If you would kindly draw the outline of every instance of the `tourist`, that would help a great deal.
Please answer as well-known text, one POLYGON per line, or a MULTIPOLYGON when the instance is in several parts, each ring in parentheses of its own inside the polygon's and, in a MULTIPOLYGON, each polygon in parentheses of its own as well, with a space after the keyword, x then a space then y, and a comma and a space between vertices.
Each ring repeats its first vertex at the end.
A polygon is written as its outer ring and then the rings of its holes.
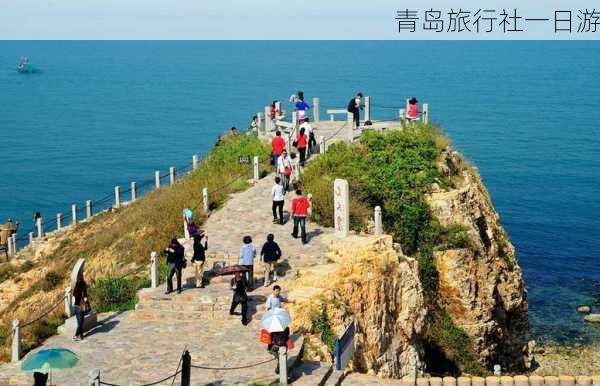
POLYGON ((347 109, 348 112, 353 114, 353 121, 356 129, 360 126, 360 109, 362 109, 361 103, 361 99, 364 95, 361 93, 359 93, 349 101, 347 109))
POLYGON ((250 133, 254 134, 258 134, 259 127, 258 116, 254 115, 256 116, 253 116, 249 129, 248 129, 250 133))
POLYGON ((280 107, 279 101, 275 100, 274 100, 271 105, 269 109, 269 118, 272 122, 271 127, 272 129, 276 128, 276 121, 281 118, 280 117, 281 113, 279 110, 279 105, 280 107))
POLYGON ((297 116, 298 122, 304 122, 304 120, 308 119, 307 114, 307 110, 309 110, 310 106, 304 101, 304 97, 302 92, 299 92, 299 94, 298 98, 295 103, 295 109, 297 112, 297 116), (302 94, 301 96, 299 95, 302 94))
POLYGON ((177 285, 177 292, 180 293, 182 292, 182 270, 185 264, 184 247, 180 244, 176 238, 173 238, 169 246, 164 251, 167 255, 168 276, 167 279, 167 290, 165 294, 169 294, 173 292, 173 285, 172 281, 174 275, 176 275, 177 285))
POLYGON ((33 374, 34 383, 33 386, 45 386, 47 385, 48 377, 48 373, 44 373, 36 371, 33 374))
POLYGON ((35 228, 37 225, 37 220, 41 218, 42 217, 40 212, 38 211, 37 210, 34 214, 33 219, 33 223, 35 228))
POLYGON ((243 325, 247 325, 249 321, 247 318, 248 302, 248 298, 246 290, 249 287, 246 279, 241 272, 235 272, 234 276, 231 280, 230 286, 233 291, 232 303, 229 311, 230 315, 235 315, 234 311, 237 308, 238 304, 241 304, 241 321, 243 325))
POLYGON ((192 262, 194 266, 195 270, 195 284, 196 288, 204 288, 203 274, 203 270, 206 258, 206 253, 208 241, 208 236, 200 232, 194 236, 193 249, 193 253, 192 262), (201 242, 204 237, 204 244, 201 242))
POLYGON ((243 244, 240 250, 240 260, 239 264, 247 268, 246 275, 246 280, 250 289, 254 288, 254 276, 253 267, 254 259, 257 253, 255 246, 252 244, 252 240, 251 236, 244 236, 243 240, 243 244))
POLYGON ((409 99, 408 109, 406 117, 408 121, 414 121, 418 119, 419 115, 419 111, 418 100, 414 97, 413 97, 409 99))
POLYGON ((270 233, 267 237, 267 240, 261 249, 261 257, 263 262, 264 274, 264 286, 267 287, 271 282, 271 274, 273 274, 273 281, 278 280, 276 269, 277 261, 282 257, 282 252, 278 244, 274 240, 274 235, 270 233))
POLYGON ((272 294, 268 297, 265 304, 266 306, 267 311, 276 308, 282 308, 282 304, 285 303, 294 303, 294 301, 287 299, 282 296, 281 295, 281 288, 279 285, 275 285, 273 288, 272 294))
POLYGON ((287 150, 283 149, 281 155, 278 159, 277 171, 282 181, 282 183, 285 192, 290 191, 290 180, 292 172, 292 161, 287 152, 287 150))
POLYGON ((292 200, 291 207, 291 213, 293 220, 293 227, 292 238, 298 238, 298 227, 300 227, 302 244, 307 244, 306 223, 306 219, 310 205, 307 197, 303 196, 302 191, 298 189, 296 192, 296 197, 292 200))
POLYGON ((84 337, 84 318, 85 314, 89 311, 89 305, 87 289, 87 285, 83 277, 83 274, 79 274, 75 287, 72 294, 74 299, 74 304, 73 308, 76 318, 77 324, 77 328, 73 340, 76 341, 82 340, 84 337))
POLYGON ((273 138, 271 142, 272 152, 272 163, 277 170, 278 162, 279 158, 284 150, 285 150, 286 144, 284 139, 281 134, 282 134, 281 131, 277 130, 276 133, 275 137, 273 138))
POLYGON ((305 132, 308 136, 308 146, 307 157, 311 154, 317 153, 316 149, 316 141, 315 136, 312 125, 310 124, 308 119, 304 119, 306 120, 301 124, 300 129, 304 128, 305 132))
POLYGON ((305 133, 305 129, 304 128, 300 128, 300 130, 296 137, 294 144, 294 145, 298 150, 300 155, 300 159, 299 162, 301 167, 304 167, 304 165, 306 158, 306 150, 308 143, 308 137, 305 133))
POLYGON ((189 236, 193 238, 195 236, 200 232, 199 227, 194 223, 196 222, 192 221, 187 224, 187 228, 189 236))
POLYGON ((285 193, 283 185, 281 183, 281 179, 278 175, 275 179, 275 184, 273 185, 271 193, 272 197, 272 206, 273 222, 275 223, 279 222, 280 226, 284 224, 283 212, 284 200, 284 195, 285 193))

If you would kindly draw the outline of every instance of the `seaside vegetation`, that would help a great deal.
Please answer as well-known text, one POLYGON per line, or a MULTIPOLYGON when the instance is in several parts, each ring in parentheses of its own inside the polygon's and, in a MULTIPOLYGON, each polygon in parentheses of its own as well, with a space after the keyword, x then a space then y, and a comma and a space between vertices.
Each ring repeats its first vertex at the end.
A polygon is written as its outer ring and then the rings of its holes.
MULTIPOLYGON (((100 311, 121 311, 134 308, 137 289, 148 284, 140 275, 122 276, 127 273, 148 266, 150 251, 162 251, 173 237, 182 237, 182 208, 193 208, 196 224, 202 224, 205 218, 202 212, 202 188, 207 187, 209 191, 210 208, 214 209, 223 205, 229 193, 242 190, 249 186, 248 181, 252 175, 252 163, 241 164, 238 159, 243 156, 251 158, 257 154, 264 162, 270 158, 270 147, 254 136, 240 135, 230 135, 220 140, 194 172, 176 182, 174 187, 161 187, 134 202, 119 209, 100 213, 88 221, 78 224, 76 228, 68 233, 54 250, 40 262, 48 267, 47 273, 15 298, 2 313, 6 316, 0 322, 0 339, 3 349, 0 353, 0 360, 8 360, 10 347, 10 321, 7 316, 20 315, 20 307, 26 301, 33 310, 22 314, 28 316, 40 314, 46 309, 48 302, 33 307, 28 300, 50 294, 58 301, 67 285, 72 267, 79 258, 86 258, 86 272, 94 271, 86 276, 90 290, 90 301, 100 311)), ((60 309, 40 321, 40 328, 35 324, 22 330, 23 346, 30 350, 53 333, 64 318, 60 309)), ((158 265, 163 279, 166 275, 166 265, 162 256, 158 265)), ((2 273, 2 278, 8 279, 17 273, 2 273)), ((262 162, 261 167, 266 170, 268 163, 262 162)), ((27 264, 26 269, 30 269, 32 264, 27 264)))
POLYGON ((448 362, 443 366, 474 374, 482 374, 486 371, 476 362, 469 336, 455 325, 443 309, 436 304, 438 275, 433 258, 434 250, 469 247, 470 242, 467 230, 458 224, 445 228, 431 215, 425 196, 434 182, 441 187, 453 186, 455 182, 442 176, 438 166, 438 159, 450 142, 434 125, 419 124, 412 127, 385 132, 365 131, 360 142, 352 145, 342 142, 330 145, 327 152, 314 160, 307 166, 303 179, 303 189, 313 195, 312 219, 316 222, 329 227, 334 225, 334 203, 332 186, 336 177, 348 180, 350 192, 350 228, 358 232, 366 230, 375 206, 381 206, 384 229, 400 244, 404 253, 419 260, 420 277, 431 314, 430 323, 426 337, 429 341, 427 346, 438 351, 439 356, 448 362))

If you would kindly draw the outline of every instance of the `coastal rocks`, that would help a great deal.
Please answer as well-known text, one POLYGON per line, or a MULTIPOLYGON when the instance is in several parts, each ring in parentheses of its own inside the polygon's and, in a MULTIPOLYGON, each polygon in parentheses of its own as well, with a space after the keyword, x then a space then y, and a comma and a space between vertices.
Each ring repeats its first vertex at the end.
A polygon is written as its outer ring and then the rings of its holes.
POLYGON ((585 321, 591 323, 600 323, 600 314, 588 314, 590 315, 586 315, 584 318, 585 321))
POLYGON ((509 371, 518 371, 530 367, 533 359, 528 326, 528 313, 527 295, 521 270, 515 257, 515 251, 499 221, 499 217, 492 205, 487 191, 475 169, 462 169, 462 158, 453 151, 448 150, 443 153, 443 173, 460 173, 459 186, 446 192, 431 192, 427 197, 433 216, 444 226, 460 225, 469 234, 469 247, 464 249, 451 249, 434 252, 434 259, 439 277, 438 301, 446 310, 456 325, 463 329, 472 339, 474 352, 479 356, 479 362, 488 368, 497 363, 509 371))
POLYGON ((418 267, 415 261, 399 255, 394 248, 391 236, 351 236, 342 240, 332 238, 329 257, 334 263, 302 272, 299 278, 293 283, 290 295, 297 303, 292 307, 293 321, 292 330, 299 330, 314 337, 324 337, 323 331, 330 329, 334 336, 339 336, 353 318, 356 322, 355 351, 352 367, 357 371, 397 378, 410 374, 414 366, 422 368, 421 358, 423 351, 420 340, 420 335, 424 329, 426 312, 422 289, 418 277, 418 267))
POLYGON ((591 311, 591 307, 587 306, 583 305, 585 306, 581 306, 577 307, 577 312, 581 313, 582 314, 589 314, 591 311))

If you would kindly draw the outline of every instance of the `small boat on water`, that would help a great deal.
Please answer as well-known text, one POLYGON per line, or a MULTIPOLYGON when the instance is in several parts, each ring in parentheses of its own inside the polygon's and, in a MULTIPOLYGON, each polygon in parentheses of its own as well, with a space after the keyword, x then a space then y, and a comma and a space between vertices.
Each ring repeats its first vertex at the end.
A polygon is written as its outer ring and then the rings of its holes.
POLYGON ((30 63, 28 58, 26 57, 22 57, 19 62, 17 66, 17 71, 20 73, 26 73, 24 74, 31 73, 35 73, 39 71, 30 63))

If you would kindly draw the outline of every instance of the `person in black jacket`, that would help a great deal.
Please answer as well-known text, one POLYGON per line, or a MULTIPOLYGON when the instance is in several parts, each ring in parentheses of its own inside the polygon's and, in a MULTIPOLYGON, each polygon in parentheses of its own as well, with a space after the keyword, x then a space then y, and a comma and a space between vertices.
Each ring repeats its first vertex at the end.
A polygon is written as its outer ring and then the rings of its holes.
POLYGON ((77 324, 77 328, 73 340, 76 341, 82 340, 84 337, 84 321, 85 313, 90 310, 87 309, 89 303, 88 301, 87 284, 84 279, 82 274, 77 279, 77 281, 72 293, 73 297, 74 303, 73 309, 76 317, 77 324))
POLYGON ((167 280, 167 290, 165 294, 169 294, 173 292, 173 285, 172 280, 174 275, 177 274, 177 292, 180 293, 182 292, 182 288, 181 284, 182 278, 182 271, 184 263, 184 247, 180 244, 176 238, 172 238, 170 246, 163 251, 167 254, 168 275, 167 280))
POLYGON ((247 317, 248 305, 248 298, 246 290, 249 288, 245 275, 240 272, 236 272, 234 277, 231 280, 230 286, 233 291, 233 296, 231 305, 230 310, 230 315, 235 315, 234 311, 237 307, 238 304, 241 304, 241 321, 243 325, 247 325, 249 321, 247 317))
POLYGON ((273 273, 273 281, 276 281, 278 279, 276 270, 276 266, 277 262, 282 256, 282 252, 278 244, 274 240, 274 234, 269 234, 265 243, 262 247, 260 255, 263 262, 264 272, 264 286, 267 287, 271 282, 271 273, 273 273))
POLYGON ((349 101, 347 109, 348 112, 353 114, 353 119, 355 127, 357 129, 360 125, 360 115, 361 103, 361 99, 364 95, 361 93, 359 93, 349 101))
POLYGON ((206 253, 208 240, 208 236, 201 232, 200 232, 194 236, 193 251, 192 263, 193 263, 195 270, 195 286, 197 287, 204 288, 203 275, 203 271, 204 265, 206 258, 206 253), (204 237, 204 243, 201 242, 204 237))

